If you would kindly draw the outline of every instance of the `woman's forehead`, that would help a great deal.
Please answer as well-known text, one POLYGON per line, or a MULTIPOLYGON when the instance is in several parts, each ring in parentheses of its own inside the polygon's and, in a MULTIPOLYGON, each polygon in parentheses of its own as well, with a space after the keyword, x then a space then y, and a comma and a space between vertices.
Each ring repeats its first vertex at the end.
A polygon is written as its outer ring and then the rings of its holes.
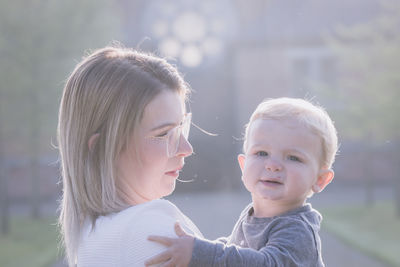
POLYGON ((141 123, 141 128, 148 131, 156 127, 166 124, 179 124, 183 116, 186 112, 184 99, 178 92, 164 90, 155 97, 145 108, 143 116, 141 123))

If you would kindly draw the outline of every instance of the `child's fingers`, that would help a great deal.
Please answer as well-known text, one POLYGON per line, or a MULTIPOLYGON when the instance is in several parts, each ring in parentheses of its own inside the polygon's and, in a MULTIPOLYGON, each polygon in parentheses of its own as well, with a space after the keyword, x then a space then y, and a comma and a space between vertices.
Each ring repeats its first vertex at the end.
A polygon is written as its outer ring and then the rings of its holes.
POLYGON ((148 236, 147 240, 148 239, 150 241, 156 242, 169 247, 170 246, 172 245, 173 241, 173 239, 167 237, 159 236, 148 236))
POLYGON ((167 262, 166 262, 159 267, 176 267, 176 266, 171 260, 167 262))
POLYGON ((145 265, 148 266, 155 264, 167 262, 169 259, 170 261, 171 256, 168 250, 164 252, 163 252, 152 257, 145 261, 145 265))
POLYGON ((180 237, 187 235, 187 234, 182 228, 179 223, 180 222, 176 222, 174 226, 175 231, 179 238, 180 237))

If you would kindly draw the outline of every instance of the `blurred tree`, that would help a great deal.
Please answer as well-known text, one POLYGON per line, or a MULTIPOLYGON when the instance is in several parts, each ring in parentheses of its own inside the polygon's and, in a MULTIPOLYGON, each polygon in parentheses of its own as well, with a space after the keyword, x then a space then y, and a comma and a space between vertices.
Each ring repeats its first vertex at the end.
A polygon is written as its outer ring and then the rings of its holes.
MULTIPOLYGON (((101 47, 110 43, 121 36, 117 6, 114 1, 102 0, 70 0, 66 1, 56 0, 52 1, 48 0, 0 0, 0 77, 1 107, 0 120, 1 142, 0 160, 28 162, 30 168, 32 192, 32 216, 39 216, 40 187, 39 182, 39 167, 43 158, 54 153, 50 145, 55 139, 58 107, 64 81, 68 74, 86 49, 101 47)), ((2 175, 8 175, 3 170, 2 175)))
MULTIPOLYGON (((338 103, 337 122, 342 135, 348 138, 364 140, 366 144, 371 144, 371 148, 367 151, 369 159, 373 159, 377 148, 384 147, 385 142, 394 146, 393 165, 393 177, 397 190, 397 209, 400 217, 400 177, 396 176, 400 173, 399 166, 400 140, 400 106, 398 102, 400 95, 400 1, 382 1, 382 9, 377 16, 368 22, 350 27, 341 26, 337 30, 334 37, 330 36, 328 40, 338 58, 338 67, 339 73, 338 88, 331 90, 330 98, 338 103)), ((368 162, 366 162, 367 173, 371 176, 373 166, 368 162)), ((368 181, 369 187, 373 184, 368 181)))
MULTIPOLYGON (((4 174, 5 168, 3 167, 4 163, 0 154, 0 212, 1 233, 4 235, 8 233, 9 231, 9 209, 8 200, 9 200, 8 196, 7 187, 8 187, 5 172, 4 174)), ((0 115, 3 111, 2 110, 2 106, 0 104, 0 115)), ((0 129, 0 141, 1 139, 2 132, 0 129)), ((2 151, 2 147, 1 146, 2 144, 0 143, 0 151, 2 151)), ((1 98, 1 93, 0 95, 0 100, 1 98)))

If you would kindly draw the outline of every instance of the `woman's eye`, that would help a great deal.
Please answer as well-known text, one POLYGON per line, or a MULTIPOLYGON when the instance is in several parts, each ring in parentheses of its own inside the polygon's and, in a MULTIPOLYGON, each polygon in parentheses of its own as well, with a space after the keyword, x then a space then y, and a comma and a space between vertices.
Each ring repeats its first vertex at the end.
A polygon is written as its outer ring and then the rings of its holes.
POLYGON ((163 132, 157 135, 156 136, 156 137, 161 138, 167 136, 168 132, 168 131, 164 132, 163 132))
POLYGON ((268 156, 268 153, 264 151, 260 151, 255 154, 258 156, 263 156, 261 157, 268 156))
POLYGON ((288 159, 292 161, 302 162, 300 158, 296 156, 290 155, 289 157, 288 155, 288 159))

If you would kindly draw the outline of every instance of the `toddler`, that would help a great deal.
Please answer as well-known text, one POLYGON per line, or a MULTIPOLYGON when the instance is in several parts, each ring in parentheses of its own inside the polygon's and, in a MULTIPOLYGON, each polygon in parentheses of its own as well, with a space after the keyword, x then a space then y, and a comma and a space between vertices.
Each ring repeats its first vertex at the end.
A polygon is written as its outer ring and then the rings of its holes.
POLYGON ((168 266, 304 266, 324 266, 321 254, 321 243, 319 235, 321 216, 306 200, 315 193, 319 193, 332 181, 334 174, 331 168, 337 151, 337 133, 332 121, 324 109, 305 100, 290 98, 278 98, 264 101, 255 110, 246 126, 243 154, 238 155, 238 160, 242 173, 242 180, 247 190, 251 193, 252 201, 242 212, 230 236, 213 241, 198 238, 187 234, 176 223, 175 228, 178 238, 152 236, 148 239, 165 245, 169 249, 147 261, 148 265, 164 262, 168 266))

